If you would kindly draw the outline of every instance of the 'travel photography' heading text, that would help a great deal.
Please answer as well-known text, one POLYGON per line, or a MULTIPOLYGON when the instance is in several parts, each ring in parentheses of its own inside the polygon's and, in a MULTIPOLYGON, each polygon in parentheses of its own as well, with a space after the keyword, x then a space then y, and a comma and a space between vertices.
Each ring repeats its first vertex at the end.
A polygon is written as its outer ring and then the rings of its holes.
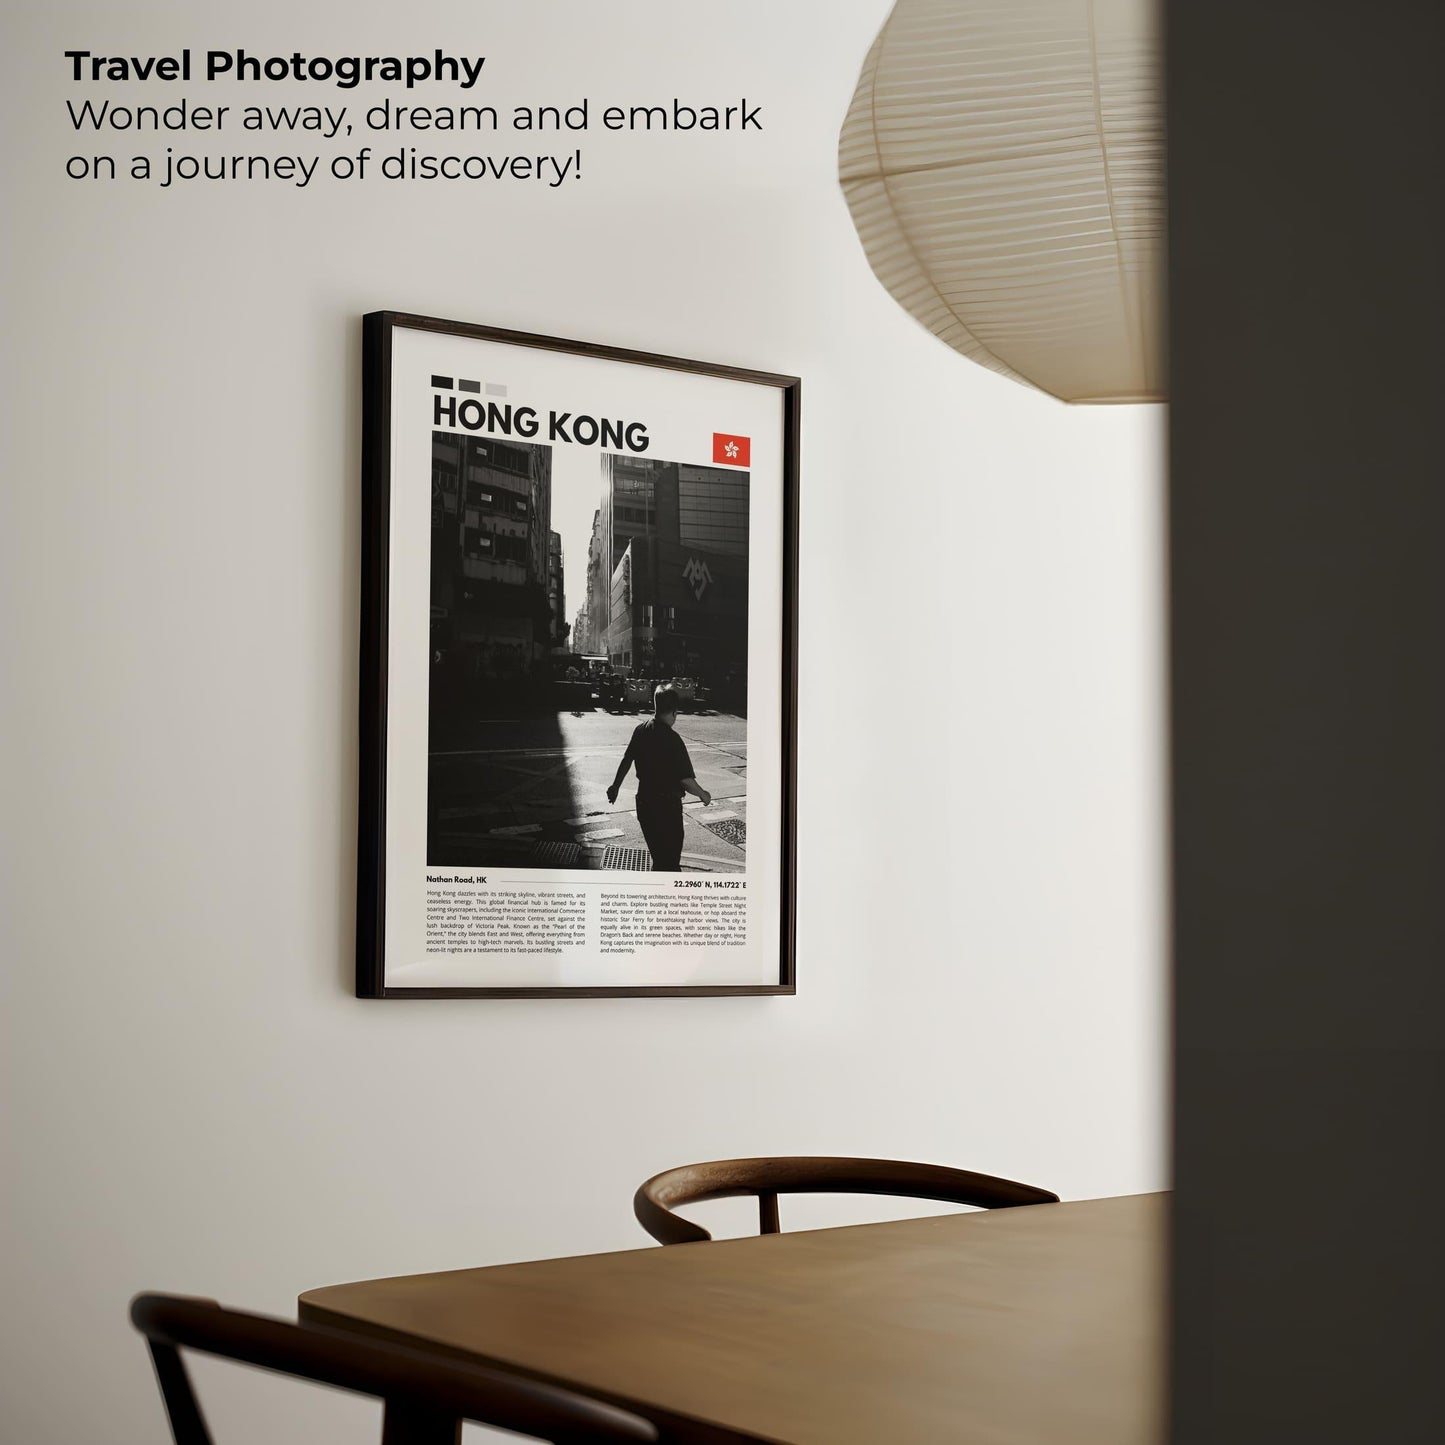
POLYGON ((409 89, 426 82, 453 83, 466 90, 476 85, 487 57, 452 56, 438 49, 427 55, 389 56, 307 56, 295 51, 291 55, 254 56, 243 50, 206 50, 203 65, 193 68, 192 51, 188 47, 175 56, 109 56, 85 50, 65 50, 73 81, 187 81, 195 79, 253 82, 305 81, 328 82, 347 90, 367 81, 402 82, 409 89))

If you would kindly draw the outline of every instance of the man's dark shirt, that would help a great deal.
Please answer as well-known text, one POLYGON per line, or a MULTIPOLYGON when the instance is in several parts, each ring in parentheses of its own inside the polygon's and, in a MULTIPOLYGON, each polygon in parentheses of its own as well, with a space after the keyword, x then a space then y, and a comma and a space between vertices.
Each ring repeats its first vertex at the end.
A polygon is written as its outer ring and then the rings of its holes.
POLYGON ((635 727, 623 761, 624 771, 628 764, 635 763, 638 775, 638 796, 647 799, 679 798, 683 795, 682 780, 696 776, 685 743, 676 731, 653 719, 649 719, 635 727))

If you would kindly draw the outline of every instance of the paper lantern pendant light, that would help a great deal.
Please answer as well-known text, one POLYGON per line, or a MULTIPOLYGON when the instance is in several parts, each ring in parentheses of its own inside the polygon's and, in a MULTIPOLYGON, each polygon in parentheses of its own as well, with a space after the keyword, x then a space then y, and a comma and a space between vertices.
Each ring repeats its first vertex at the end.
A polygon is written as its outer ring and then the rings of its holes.
POLYGON ((840 138, 840 178, 872 270, 902 306, 963 355, 1069 402, 1132 402, 1165 400, 1161 299, 1164 221, 1161 52, 1156 12, 1150 0, 898 0, 866 59, 840 138))

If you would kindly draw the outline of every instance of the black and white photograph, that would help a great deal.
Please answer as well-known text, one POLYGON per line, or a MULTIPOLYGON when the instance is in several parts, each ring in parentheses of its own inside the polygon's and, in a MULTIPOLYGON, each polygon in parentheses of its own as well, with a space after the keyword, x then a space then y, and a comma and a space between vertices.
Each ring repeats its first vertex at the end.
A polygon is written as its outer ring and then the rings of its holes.
POLYGON ((357 986, 362 997, 793 992, 799 381, 794 377, 398 313, 374 313, 365 328, 362 686, 363 738, 359 828, 357 986))
POLYGON ((554 480, 551 447, 442 431, 433 433, 427 865, 741 874, 747 862, 748 471, 607 452, 571 486, 554 480))

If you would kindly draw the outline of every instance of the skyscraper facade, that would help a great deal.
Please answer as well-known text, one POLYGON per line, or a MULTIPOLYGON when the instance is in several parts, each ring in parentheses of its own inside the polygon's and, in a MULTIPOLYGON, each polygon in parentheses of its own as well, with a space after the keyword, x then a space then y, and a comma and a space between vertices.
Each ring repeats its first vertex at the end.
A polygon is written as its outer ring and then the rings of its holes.
MULTIPOLYGON (((465 680, 530 677, 545 660, 556 633, 552 596, 551 455, 548 448, 441 432, 433 432, 431 609, 434 658, 465 680)), ((561 555, 559 538, 555 555, 557 608, 561 608, 561 555)))
POLYGON ((650 677, 690 676, 719 689, 746 679, 749 476, 731 468, 691 466, 631 456, 607 455, 602 459, 602 497, 589 555, 587 605, 592 636, 615 668, 650 677))
POLYGON ((565 645, 570 629, 565 613, 564 560, 561 535, 555 531, 550 531, 548 537, 547 584, 550 618, 549 646, 553 648, 560 648, 565 645))

